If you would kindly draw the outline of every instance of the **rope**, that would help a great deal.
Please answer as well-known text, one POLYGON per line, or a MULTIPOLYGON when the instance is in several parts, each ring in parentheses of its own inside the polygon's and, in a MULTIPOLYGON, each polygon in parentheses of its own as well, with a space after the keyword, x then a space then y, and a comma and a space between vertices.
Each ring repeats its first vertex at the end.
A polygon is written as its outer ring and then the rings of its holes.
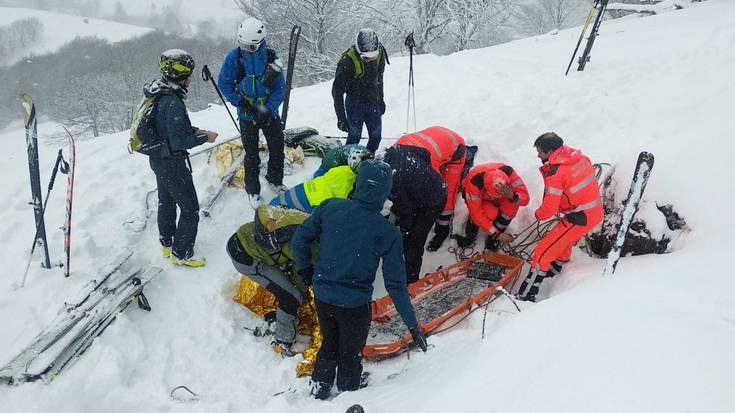
POLYGON ((513 243, 503 245, 501 249, 504 254, 521 259, 528 263, 531 261, 533 248, 543 237, 547 235, 551 228, 561 220, 561 217, 557 217, 545 222, 535 221, 521 231, 516 235, 513 243))

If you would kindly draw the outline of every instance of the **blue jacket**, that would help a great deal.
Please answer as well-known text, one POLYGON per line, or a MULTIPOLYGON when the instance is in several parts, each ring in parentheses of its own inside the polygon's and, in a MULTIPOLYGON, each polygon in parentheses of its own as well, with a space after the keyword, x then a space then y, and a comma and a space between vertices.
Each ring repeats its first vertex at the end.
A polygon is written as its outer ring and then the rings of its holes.
POLYGON ((262 82, 262 77, 268 66, 267 52, 268 48, 265 41, 255 53, 241 52, 238 47, 230 50, 225 59, 219 73, 218 86, 227 100, 238 108, 238 114, 240 119, 248 121, 253 119, 248 114, 242 111, 243 95, 254 101, 262 98, 266 98, 264 105, 270 110, 273 118, 279 117, 278 110, 284 99, 285 93, 285 82, 283 73, 279 74, 269 89, 262 82), (236 85, 239 72, 238 55, 242 57, 241 61, 245 69, 245 77, 240 83, 236 85))
POLYGON ((407 291, 405 267, 401 235, 398 229, 387 221, 380 213, 384 203, 390 193, 392 182, 392 172, 389 166, 382 161, 370 160, 363 162, 358 175, 352 200, 334 199, 326 201, 316 208, 311 216, 295 231, 291 244, 298 268, 307 268, 311 262, 311 243, 319 239, 319 247, 313 282, 315 298, 329 304, 345 308, 354 308, 368 303, 372 300, 373 286, 379 262, 383 260, 383 275, 386 288, 404 322, 408 328, 416 327, 418 323, 407 291))
POLYGON ((195 135, 196 128, 192 126, 184 102, 187 91, 183 86, 160 79, 147 83, 144 87, 144 94, 148 97, 159 95, 153 115, 156 132, 161 138, 167 139, 173 157, 185 156, 184 151, 207 142, 207 135, 195 135))

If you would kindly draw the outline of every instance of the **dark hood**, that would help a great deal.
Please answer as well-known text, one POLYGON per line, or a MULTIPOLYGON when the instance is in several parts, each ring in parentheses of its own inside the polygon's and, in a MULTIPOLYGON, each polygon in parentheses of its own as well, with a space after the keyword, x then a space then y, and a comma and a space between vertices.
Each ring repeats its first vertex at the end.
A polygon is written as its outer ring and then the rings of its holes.
POLYGON ((392 168, 387 163, 375 159, 371 159, 361 163, 359 172, 356 180, 354 193, 352 198, 366 205, 371 209, 379 211, 381 210, 391 191, 393 179, 392 174, 392 168))
POLYGON ((144 95, 149 98, 159 95, 174 94, 183 99, 186 99, 187 90, 186 88, 178 84, 162 79, 156 79, 149 82, 144 85, 144 95))

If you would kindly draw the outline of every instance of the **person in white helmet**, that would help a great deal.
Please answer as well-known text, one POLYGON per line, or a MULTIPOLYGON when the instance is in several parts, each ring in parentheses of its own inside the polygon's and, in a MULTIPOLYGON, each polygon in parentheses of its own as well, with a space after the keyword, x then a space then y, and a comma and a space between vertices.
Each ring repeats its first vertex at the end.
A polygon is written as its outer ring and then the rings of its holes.
POLYGON ((358 144, 362 135, 363 123, 366 127, 369 139, 366 146, 369 151, 375 153, 381 140, 382 128, 382 116, 385 112, 386 108, 383 91, 383 76, 386 63, 389 63, 387 54, 377 35, 373 29, 363 28, 358 31, 353 45, 343 53, 337 67, 332 87, 332 93, 338 128, 348 134, 346 144, 358 144))
POLYGON ((269 156, 266 179, 271 189, 278 195, 286 189, 283 183, 284 146, 283 127, 278 110, 284 99, 285 91, 285 82, 281 64, 274 50, 267 47, 266 40, 266 28, 258 19, 248 18, 239 25, 237 36, 238 47, 229 51, 220 70, 218 84, 226 99, 238 108, 240 130, 245 152, 245 188, 251 205, 254 209, 263 203, 260 193, 258 139, 261 129, 267 141, 269 156))

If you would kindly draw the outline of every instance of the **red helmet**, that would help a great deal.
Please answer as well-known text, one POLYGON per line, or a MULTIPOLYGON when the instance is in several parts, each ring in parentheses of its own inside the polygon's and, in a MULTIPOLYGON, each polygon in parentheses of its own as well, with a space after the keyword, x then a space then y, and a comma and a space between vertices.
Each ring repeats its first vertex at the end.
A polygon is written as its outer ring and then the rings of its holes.
POLYGON ((499 170, 494 170, 485 173, 483 183, 485 192, 492 198, 501 198, 497 191, 497 185, 502 184, 509 185, 511 179, 505 173, 499 170))

